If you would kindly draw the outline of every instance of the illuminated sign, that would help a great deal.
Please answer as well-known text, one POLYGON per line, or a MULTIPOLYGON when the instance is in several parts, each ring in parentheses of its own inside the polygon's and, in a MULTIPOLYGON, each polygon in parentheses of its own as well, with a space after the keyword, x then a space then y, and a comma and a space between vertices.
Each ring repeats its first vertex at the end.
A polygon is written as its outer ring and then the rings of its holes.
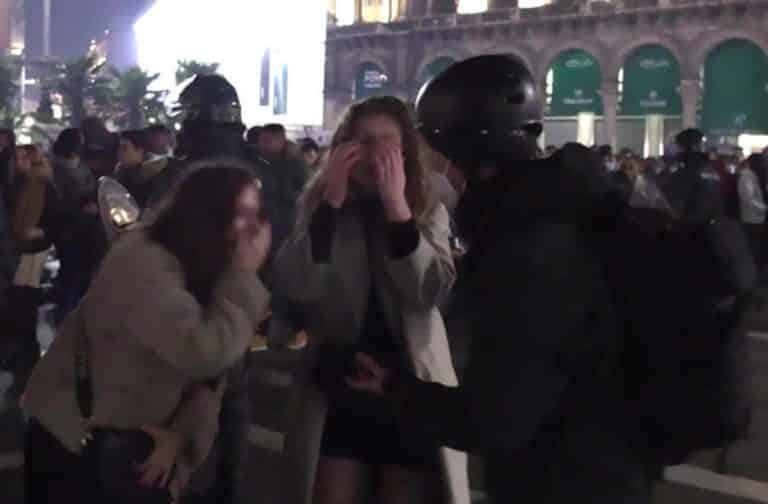
POLYGON ((171 90, 173 95, 178 95, 175 73, 180 59, 219 64, 219 73, 227 78, 236 88, 240 97, 244 122, 249 125, 279 122, 288 125, 322 125, 324 102, 325 44, 327 24, 326 3, 316 0, 176 0, 158 0, 135 25, 139 65, 150 72, 161 74, 152 89, 171 90))

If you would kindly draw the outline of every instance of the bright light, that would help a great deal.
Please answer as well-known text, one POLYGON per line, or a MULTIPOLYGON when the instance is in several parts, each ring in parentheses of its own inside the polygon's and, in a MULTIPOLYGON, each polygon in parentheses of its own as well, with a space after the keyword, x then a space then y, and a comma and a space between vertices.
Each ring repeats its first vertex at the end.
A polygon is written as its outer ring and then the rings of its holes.
POLYGON ((525 8, 536 8, 551 4, 553 0, 518 0, 518 7, 522 9, 525 8))
POLYGON ((175 75, 178 60, 194 60, 205 63, 220 63, 219 72, 237 87, 243 110, 243 121, 248 125, 278 122, 288 125, 322 125, 324 102, 325 40, 327 25, 327 13, 325 3, 315 0, 219 0, 214 10, 209 2, 198 0, 158 0, 135 25, 139 65, 151 73, 161 73, 150 90, 176 90, 175 75), (180 12, 184 12, 184 23, 178 22, 180 12), (174 26, 173 35, 169 36, 168 26, 174 26))
POLYGON ((738 137, 738 144, 742 149, 746 157, 753 153, 759 153, 768 147, 768 135, 757 135, 743 134, 738 137))
POLYGON ((479 13, 487 11, 488 7, 488 0, 460 0, 457 11, 460 14, 468 14, 479 13))
POLYGON ((355 9, 354 0, 336 0, 336 10, 335 14, 338 26, 344 26, 353 24, 355 21, 355 9))
POLYGON ((35 121, 33 117, 29 116, 25 118, 24 118, 22 123, 25 128, 30 128, 34 126, 35 125, 35 121))

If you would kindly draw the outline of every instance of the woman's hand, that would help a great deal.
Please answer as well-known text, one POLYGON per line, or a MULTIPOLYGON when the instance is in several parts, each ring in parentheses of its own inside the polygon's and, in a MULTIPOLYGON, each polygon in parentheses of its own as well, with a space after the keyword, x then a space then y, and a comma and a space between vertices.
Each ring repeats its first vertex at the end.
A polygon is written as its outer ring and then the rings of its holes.
POLYGON ((233 261, 235 267, 254 273, 259 272, 269 255, 272 239, 272 228, 269 222, 264 222, 255 229, 248 229, 238 233, 237 244, 233 261))
POLYGON ((380 365, 374 358, 367 354, 360 353, 355 356, 355 362, 357 370, 355 375, 345 378, 346 384, 355 390, 371 393, 380 396, 384 394, 384 384, 392 372, 380 365))
POLYGON ((387 218, 391 222, 404 222, 412 219, 412 213, 406 198, 405 193, 407 178, 405 173, 404 160, 401 148, 398 144, 388 144, 377 151, 375 158, 375 175, 380 198, 387 218))
POLYGON ((141 474, 140 484, 147 487, 156 486, 164 488, 171 488, 175 478, 175 467, 183 447, 184 439, 180 434, 152 426, 144 426, 141 430, 151 436, 154 442, 154 449, 146 461, 136 467, 141 474))
POLYGON ((336 209, 341 208, 345 202, 348 194, 349 176, 351 169, 363 159, 363 150, 361 145, 355 142, 343 144, 332 151, 330 157, 326 175, 325 200, 329 205, 336 209))

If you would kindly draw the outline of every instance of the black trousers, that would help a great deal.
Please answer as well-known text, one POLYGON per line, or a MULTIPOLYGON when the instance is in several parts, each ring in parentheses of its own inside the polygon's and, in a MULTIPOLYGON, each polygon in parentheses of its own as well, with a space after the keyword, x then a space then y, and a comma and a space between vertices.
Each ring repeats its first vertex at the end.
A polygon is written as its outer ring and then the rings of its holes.
POLYGON ((8 338, 3 345, 8 353, 4 358, 9 359, 10 366, 8 370, 14 374, 15 378, 14 388, 22 391, 29 375, 40 358, 40 347, 37 337, 38 309, 42 295, 41 289, 32 287, 12 286, 9 292, 7 334, 3 338, 8 338))
POLYGON ((63 444, 36 420, 30 419, 26 435, 25 458, 25 492, 27 504, 51 504, 65 502, 83 504, 101 504, 95 492, 93 482, 88 480, 80 457, 66 449, 63 444))

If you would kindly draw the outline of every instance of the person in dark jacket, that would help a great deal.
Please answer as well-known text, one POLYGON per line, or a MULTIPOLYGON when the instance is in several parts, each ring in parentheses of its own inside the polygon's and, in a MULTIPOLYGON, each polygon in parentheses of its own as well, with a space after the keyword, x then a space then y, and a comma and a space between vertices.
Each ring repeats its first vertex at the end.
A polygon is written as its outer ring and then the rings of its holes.
MULTIPOLYGON (((185 115, 178 141, 178 150, 184 154, 184 158, 168 158, 166 167, 153 177, 143 217, 151 220, 158 209, 193 162, 215 158, 229 157, 246 161, 257 177, 261 177, 260 168, 264 161, 247 149, 243 141, 244 126, 241 121, 239 100, 236 90, 226 79, 218 75, 199 76, 181 93, 180 102, 185 115)), ((248 361, 247 356, 229 370, 219 418, 219 432, 212 452, 201 469, 191 480, 190 494, 182 503, 206 504, 210 503, 233 504, 245 502, 245 481, 248 468, 248 428, 250 424, 250 405, 248 393, 248 361)), ((269 206, 264 202, 265 217, 269 218, 269 206)))
POLYGON ((617 326, 606 279, 586 233, 591 216, 610 200, 609 186, 598 159, 584 147, 570 144, 549 159, 534 161, 536 139, 542 130, 538 87, 524 63, 512 57, 498 55, 473 58, 453 66, 433 81, 419 99, 418 116, 427 142, 458 164, 469 182, 457 212, 457 222, 471 246, 453 304, 466 320, 470 339, 469 361, 460 387, 446 387, 387 370, 369 356, 358 354, 356 374, 348 378, 349 386, 388 397, 399 415, 401 425, 419 438, 480 455, 486 463, 486 489, 491 504, 541 504, 566 502, 613 503, 648 503, 650 483, 643 462, 623 432, 612 397, 618 385, 617 326))
POLYGON ((704 138, 701 131, 694 129, 687 129, 678 134, 675 141, 680 150, 672 167, 672 173, 666 187, 666 196, 674 210, 680 217, 694 221, 701 222, 724 216, 726 211, 725 204, 723 200, 721 178, 711 162, 707 154, 703 152, 703 144, 704 138))

